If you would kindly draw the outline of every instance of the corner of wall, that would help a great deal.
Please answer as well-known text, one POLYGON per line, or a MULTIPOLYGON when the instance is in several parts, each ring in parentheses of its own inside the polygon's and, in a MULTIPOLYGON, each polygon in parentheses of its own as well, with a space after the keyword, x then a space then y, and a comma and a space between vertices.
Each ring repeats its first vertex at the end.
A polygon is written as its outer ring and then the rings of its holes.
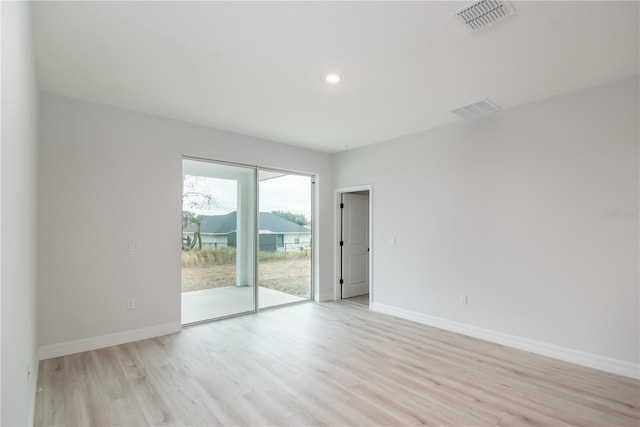
POLYGON ((30 2, 0 2, 2 75, 2 92, 1 179, 1 214, 0 219, 2 252, 0 257, 1 271, 1 323, 0 405, 2 409, 0 425, 33 425, 34 420, 38 369, 37 350, 37 248, 38 182, 38 154, 39 138, 38 131, 39 93, 36 80, 30 6, 30 2))

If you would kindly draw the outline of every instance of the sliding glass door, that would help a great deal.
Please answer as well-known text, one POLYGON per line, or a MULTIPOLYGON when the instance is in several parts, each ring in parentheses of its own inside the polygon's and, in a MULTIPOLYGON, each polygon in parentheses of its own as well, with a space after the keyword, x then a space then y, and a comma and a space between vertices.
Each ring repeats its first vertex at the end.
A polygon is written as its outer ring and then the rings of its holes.
POLYGON ((183 158, 182 232, 182 324, 190 324, 255 311, 260 308, 266 308, 310 299, 312 294, 312 178, 308 176, 244 166, 183 158))
POLYGON ((259 170, 259 279, 259 309, 299 301, 311 299, 312 243, 311 215, 312 211, 312 180, 310 176, 298 175, 279 171, 259 170))
POLYGON ((256 310, 256 199, 256 168, 183 159, 182 234, 182 323, 187 324, 250 312, 256 310))

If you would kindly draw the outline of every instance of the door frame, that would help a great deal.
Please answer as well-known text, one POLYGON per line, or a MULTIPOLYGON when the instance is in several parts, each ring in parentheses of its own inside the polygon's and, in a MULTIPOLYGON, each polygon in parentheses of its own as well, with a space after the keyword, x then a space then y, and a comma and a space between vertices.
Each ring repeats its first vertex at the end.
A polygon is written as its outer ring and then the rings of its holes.
POLYGON ((374 252, 373 229, 373 184, 365 184, 356 186, 344 187, 338 188, 334 190, 334 248, 335 252, 334 261, 334 300, 341 300, 340 270, 341 262, 340 240, 341 230, 341 210, 340 206, 342 194, 356 192, 365 191, 369 192, 369 278, 369 308, 371 309, 374 293, 373 256, 374 252))

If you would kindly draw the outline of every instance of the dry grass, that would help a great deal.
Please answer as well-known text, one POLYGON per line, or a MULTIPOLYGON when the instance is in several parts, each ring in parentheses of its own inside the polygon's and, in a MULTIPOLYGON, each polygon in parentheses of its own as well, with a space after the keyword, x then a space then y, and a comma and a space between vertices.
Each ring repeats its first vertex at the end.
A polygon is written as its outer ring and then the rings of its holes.
MULTIPOLYGON (((220 248, 218 249, 207 249, 183 252, 182 257, 182 292, 236 285, 236 279, 235 248, 220 248)), ((260 252, 258 285, 305 298, 310 297, 311 257, 305 252, 260 252)))
MULTIPOLYGON (((234 264, 236 263, 236 248, 229 247, 214 249, 206 249, 186 251, 182 251, 182 267, 208 266, 234 264)), ((309 259, 309 250, 299 251, 263 251, 259 252, 259 262, 270 261, 278 261, 302 258, 309 259)))
POLYGON ((236 268, 234 264, 187 267, 182 267, 182 280, 181 284, 182 292, 187 292, 235 285, 236 281, 236 268))
POLYGON ((259 285, 268 288, 276 290, 304 298, 310 298, 311 268, 311 261, 309 257, 299 257, 294 258, 266 261, 261 261, 259 265, 259 285))
POLYGON ((231 247, 226 248, 208 249, 185 251, 182 252, 182 268, 188 267, 205 266, 218 265, 235 264, 236 260, 236 249, 231 247))

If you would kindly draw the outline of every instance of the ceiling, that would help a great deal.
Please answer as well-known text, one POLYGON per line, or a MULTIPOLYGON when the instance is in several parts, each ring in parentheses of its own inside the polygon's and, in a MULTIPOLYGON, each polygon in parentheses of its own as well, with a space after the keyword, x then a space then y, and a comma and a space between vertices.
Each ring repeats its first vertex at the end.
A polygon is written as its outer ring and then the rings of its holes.
POLYGON ((161 116, 331 153, 367 145, 461 120, 449 110, 487 98, 505 108, 639 74, 639 2, 511 2, 517 14, 474 33, 467 30, 450 13, 469 2, 36 2, 32 4, 38 80, 43 91, 161 116), (330 86, 323 79, 328 72, 338 72, 343 80, 336 86, 330 86))

